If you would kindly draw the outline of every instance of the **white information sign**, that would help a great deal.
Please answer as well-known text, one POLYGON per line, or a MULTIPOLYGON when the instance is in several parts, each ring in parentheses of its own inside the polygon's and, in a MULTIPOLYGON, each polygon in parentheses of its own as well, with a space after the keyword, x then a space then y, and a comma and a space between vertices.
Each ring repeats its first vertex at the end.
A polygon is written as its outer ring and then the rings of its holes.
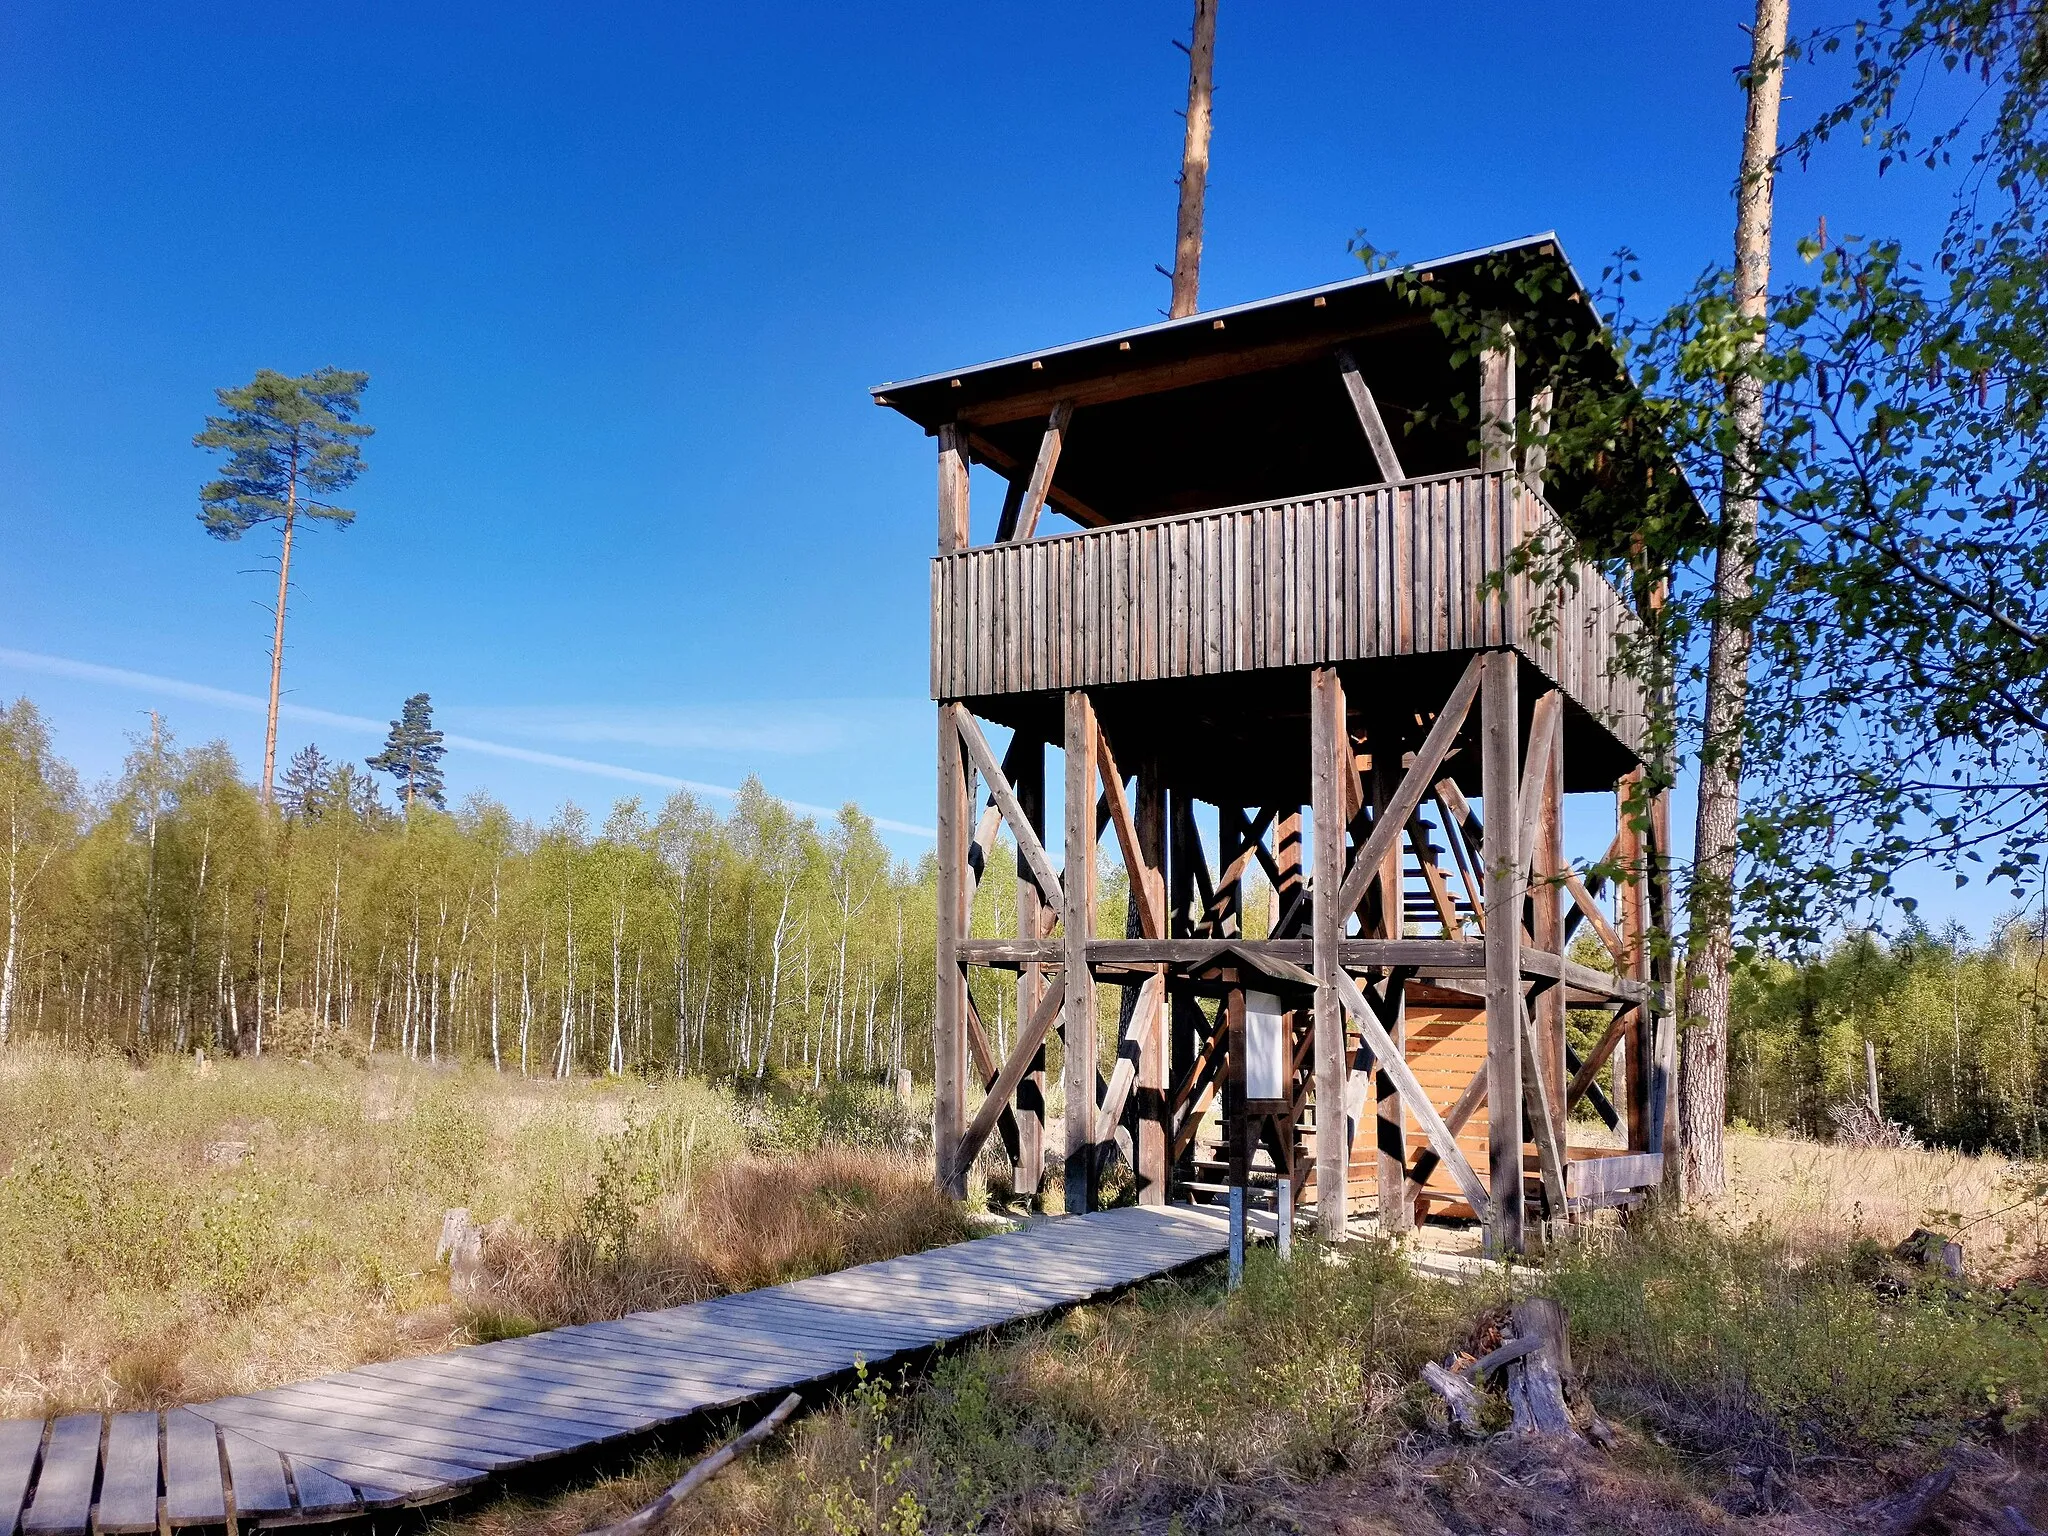
POLYGON ((1287 1097, 1287 1055, 1289 1044, 1282 1001, 1273 994, 1248 989, 1245 996, 1246 1097, 1255 1100, 1276 1100, 1287 1097))

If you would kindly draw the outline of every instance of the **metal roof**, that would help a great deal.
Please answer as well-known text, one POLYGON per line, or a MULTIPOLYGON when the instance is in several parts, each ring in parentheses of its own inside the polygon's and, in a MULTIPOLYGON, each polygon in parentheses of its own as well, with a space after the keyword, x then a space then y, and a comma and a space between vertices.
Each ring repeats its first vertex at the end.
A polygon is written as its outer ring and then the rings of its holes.
POLYGON ((1587 298, 1586 286, 1572 265, 1554 231, 1544 231, 1513 240, 1393 267, 1377 272, 1172 319, 1050 347, 1031 350, 961 368, 949 369, 873 386, 870 392, 878 404, 892 404, 887 395, 962 380, 1006 368, 1067 356, 1091 349, 1190 330, 1213 329, 1216 323, 1305 301, 1360 290, 1418 273, 1432 273, 1511 252, 1549 245, 1570 274, 1581 298, 1587 298))

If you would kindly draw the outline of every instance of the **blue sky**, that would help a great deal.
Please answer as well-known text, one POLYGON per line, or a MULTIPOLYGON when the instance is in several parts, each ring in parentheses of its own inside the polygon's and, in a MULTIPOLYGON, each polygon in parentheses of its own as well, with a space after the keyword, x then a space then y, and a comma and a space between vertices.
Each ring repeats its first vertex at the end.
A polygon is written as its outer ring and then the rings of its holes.
MULTIPOLYGON (((361 758, 408 693, 427 690, 458 743, 446 766, 457 793, 485 787, 528 816, 684 781, 730 787, 751 771, 785 798, 825 807, 856 798, 912 853, 932 813, 925 563, 933 548, 932 450, 916 429, 867 401, 870 384, 1148 321, 1165 305, 1185 72, 1186 0, 1120 4, 261 7, 22 4, 0 15, 0 688, 36 697, 88 779, 110 772, 153 704, 187 742, 223 735, 252 764, 260 753, 268 539, 214 544, 194 518, 208 459, 189 444, 220 385, 328 364, 368 370, 369 461, 352 530, 310 529, 296 561, 283 742, 361 758)), ((1728 250, 1748 6, 1226 4, 1222 7, 1204 302, 1213 307, 1351 274, 1350 235, 1420 258, 1554 227, 1589 276, 1621 245, 1639 253, 1652 303, 1728 250)), ((1923 185, 1834 160, 1783 185, 1781 245, 1814 226, 1921 228, 1939 209, 1923 185)), ((1933 894, 1973 923, 1991 909, 1933 894)))

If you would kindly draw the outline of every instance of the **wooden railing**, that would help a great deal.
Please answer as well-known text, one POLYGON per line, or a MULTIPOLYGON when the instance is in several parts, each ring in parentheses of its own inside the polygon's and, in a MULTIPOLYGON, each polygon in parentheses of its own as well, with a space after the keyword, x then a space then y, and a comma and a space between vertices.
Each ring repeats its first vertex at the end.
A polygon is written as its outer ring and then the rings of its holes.
POLYGON ((1632 748, 1640 743, 1642 688, 1611 666, 1617 640, 1638 622, 1598 572, 1586 564, 1546 603, 1525 575, 1503 576, 1510 552, 1556 515, 1508 472, 1469 472, 1319 494, 1282 503, 1215 510, 956 551, 933 563, 933 697, 959 699, 1512 645, 1632 748))

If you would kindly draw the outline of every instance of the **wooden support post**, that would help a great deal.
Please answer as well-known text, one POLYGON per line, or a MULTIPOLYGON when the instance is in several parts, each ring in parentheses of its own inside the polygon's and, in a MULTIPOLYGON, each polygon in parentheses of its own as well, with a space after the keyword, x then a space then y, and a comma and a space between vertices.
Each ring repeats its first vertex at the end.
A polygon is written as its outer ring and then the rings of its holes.
POLYGON ((1096 876, 1096 717, 1086 691, 1072 690, 1064 697, 1065 805, 1065 854, 1063 871, 1063 964, 1065 980, 1063 1043, 1065 1110, 1064 1175, 1066 1211, 1077 1214, 1095 1210, 1097 1190, 1097 995, 1087 956, 1087 942, 1095 936, 1096 876))
MULTIPOLYGON (((1480 356, 1479 420, 1480 468, 1485 471, 1513 470, 1517 407, 1516 390, 1516 359, 1512 329, 1500 315, 1489 315, 1483 320, 1484 334, 1480 356)), ((1490 819, 1498 816, 1498 810, 1489 801, 1487 813, 1490 819)))
POLYGON ((957 718, 965 706, 942 702, 938 709, 938 779, 936 965, 937 987, 933 1040, 935 1169, 939 1187, 956 1198, 965 1198, 968 1169, 959 1155, 966 1122, 965 1093, 968 1070, 966 977, 959 956, 958 942, 967 935, 970 880, 966 857, 972 800, 957 718))
MULTIPOLYGON (((1403 1107, 1392 1076, 1381 1063, 1376 1075, 1376 1185, 1380 1232, 1392 1235, 1411 1230, 1414 1206, 1406 1194, 1407 1150, 1403 1107)), ((1402 815, 1396 801, 1403 777, 1396 721, 1384 715, 1376 720, 1371 738, 1373 800, 1377 817, 1402 815)), ((1400 841, 1389 843, 1378 883, 1378 930, 1369 936, 1393 939, 1404 937, 1403 855, 1400 841)), ((1406 1053, 1406 982, 1399 973, 1390 973, 1387 980, 1390 1010, 1386 1028, 1397 1049, 1406 1053)))
MULTIPOLYGON (((1018 1090, 1015 1114, 1018 1127, 1018 1154, 1013 1186, 1017 1195, 1035 1199, 1042 1179, 1044 1162, 1045 1058, 1042 1044, 1018 1090)), ((1043 742, 1013 743, 1009 757, 1015 760, 1013 783, 1020 808, 1043 844, 1045 829, 1045 771, 1043 742)), ((1018 939, 1036 941, 1045 935, 1048 925, 1045 899, 1027 865, 1019 860, 1016 888, 1016 930, 1018 939)), ((1036 1014, 1047 984, 1043 965, 1027 963, 1018 968, 1016 1017, 1020 1028, 1036 1014)))
POLYGON ((968 547, 969 541, 969 477, 970 463, 965 429, 957 424, 948 423, 941 426, 938 433, 938 548, 941 555, 968 547))
POLYGON ((1314 845, 1313 968, 1317 983, 1314 1006, 1316 1137, 1316 1184, 1319 1233, 1330 1242, 1345 1237, 1350 1136, 1346 1112, 1348 1080, 1346 1034, 1338 987, 1341 942, 1347 914, 1336 896, 1344 885, 1346 844, 1343 784, 1350 752, 1343 687, 1335 667, 1318 667, 1311 672, 1311 786, 1314 845))
MULTIPOLYGON (((1565 867, 1563 832, 1563 732, 1561 723, 1549 733, 1542 761, 1529 763, 1527 772, 1541 776, 1536 809, 1535 867, 1538 875, 1529 886, 1533 909, 1531 932, 1537 950, 1562 956, 1564 945, 1564 889, 1557 879, 1565 867)), ((1540 1080, 1548 1097, 1550 1119, 1561 1146, 1565 1139, 1566 1111, 1563 1096, 1568 1077, 1565 1065, 1567 1002, 1565 986, 1546 987, 1535 999, 1534 1033, 1542 1053, 1540 1080)))
MULTIPOLYGON (((1655 1020, 1651 1100, 1652 1141, 1665 1153, 1666 1190, 1680 1195, 1679 1172, 1682 1166, 1679 1121, 1674 1102, 1677 1089, 1678 1051, 1671 956, 1668 946, 1653 945, 1648 979, 1661 988, 1661 1002, 1653 1012, 1655 1020)), ((1670 879, 1670 791, 1661 789, 1651 800, 1649 838, 1646 859, 1648 878, 1648 906, 1653 934, 1668 938, 1673 930, 1670 879)))
MULTIPOLYGON (((1617 789, 1617 857, 1623 868, 1618 887, 1620 936, 1629 958, 1627 974, 1636 981, 1647 981, 1649 973, 1649 899, 1645 844, 1630 803, 1640 792, 1642 773, 1638 768, 1623 778, 1617 789)), ((1658 1150, 1651 1135, 1651 1076, 1654 1060, 1655 1019, 1650 1009, 1640 1007, 1631 1014, 1623 1040, 1615 1046, 1615 1094, 1626 1121, 1629 1148, 1640 1153, 1658 1150)))
MULTIPOLYGON (((1173 789, 1166 810, 1169 937, 1184 939, 1193 935, 1195 885, 1189 841, 1181 832, 1186 816, 1186 791, 1173 789)), ((1195 998, 1181 985, 1168 982, 1169 1035, 1172 1081, 1179 1084, 1195 1067, 1201 1052, 1204 1020, 1195 998)), ((1199 1103, 1189 1110, 1189 1124, 1175 1137, 1177 1177, 1184 1182, 1193 1179, 1195 1150, 1192 1130, 1200 1111, 1199 1103)))
POLYGON ((1488 1176, 1490 1217, 1486 1234, 1487 1251, 1495 1257, 1522 1253, 1524 1192, 1522 1116, 1520 913, 1522 899, 1517 835, 1519 719, 1517 655, 1511 650, 1486 652, 1481 693, 1481 790, 1490 829, 1482 844, 1485 908, 1485 992, 1489 1121, 1488 1176))
MULTIPOLYGON (((937 905, 936 930, 937 987, 933 1025, 935 1174, 940 1188, 957 1198, 965 1198, 967 1169, 959 1154, 966 1121, 965 1094, 968 1073, 966 977, 959 960, 958 942, 968 934, 967 915, 973 880, 968 864, 971 838, 971 791, 959 728, 962 705, 942 702, 938 710, 937 905)), ((948 422, 938 432, 938 545, 941 555, 966 547, 969 541, 970 462, 964 428, 948 422)))
MULTIPOLYGON (((1168 1201, 1168 1123, 1167 1091, 1172 1079, 1168 1054, 1164 967, 1148 986, 1159 994, 1147 1015, 1151 1023, 1140 1036, 1133 1134, 1134 1167, 1140 1204, 1163 1205, 1168 1201)), ((1128 871, 1134 887, 1142 884, 1150 912, 1166 912, 1166 791, 1156 762, 1146 761, 1138 765, 1135 819, 1140 866, 1128 871)))

